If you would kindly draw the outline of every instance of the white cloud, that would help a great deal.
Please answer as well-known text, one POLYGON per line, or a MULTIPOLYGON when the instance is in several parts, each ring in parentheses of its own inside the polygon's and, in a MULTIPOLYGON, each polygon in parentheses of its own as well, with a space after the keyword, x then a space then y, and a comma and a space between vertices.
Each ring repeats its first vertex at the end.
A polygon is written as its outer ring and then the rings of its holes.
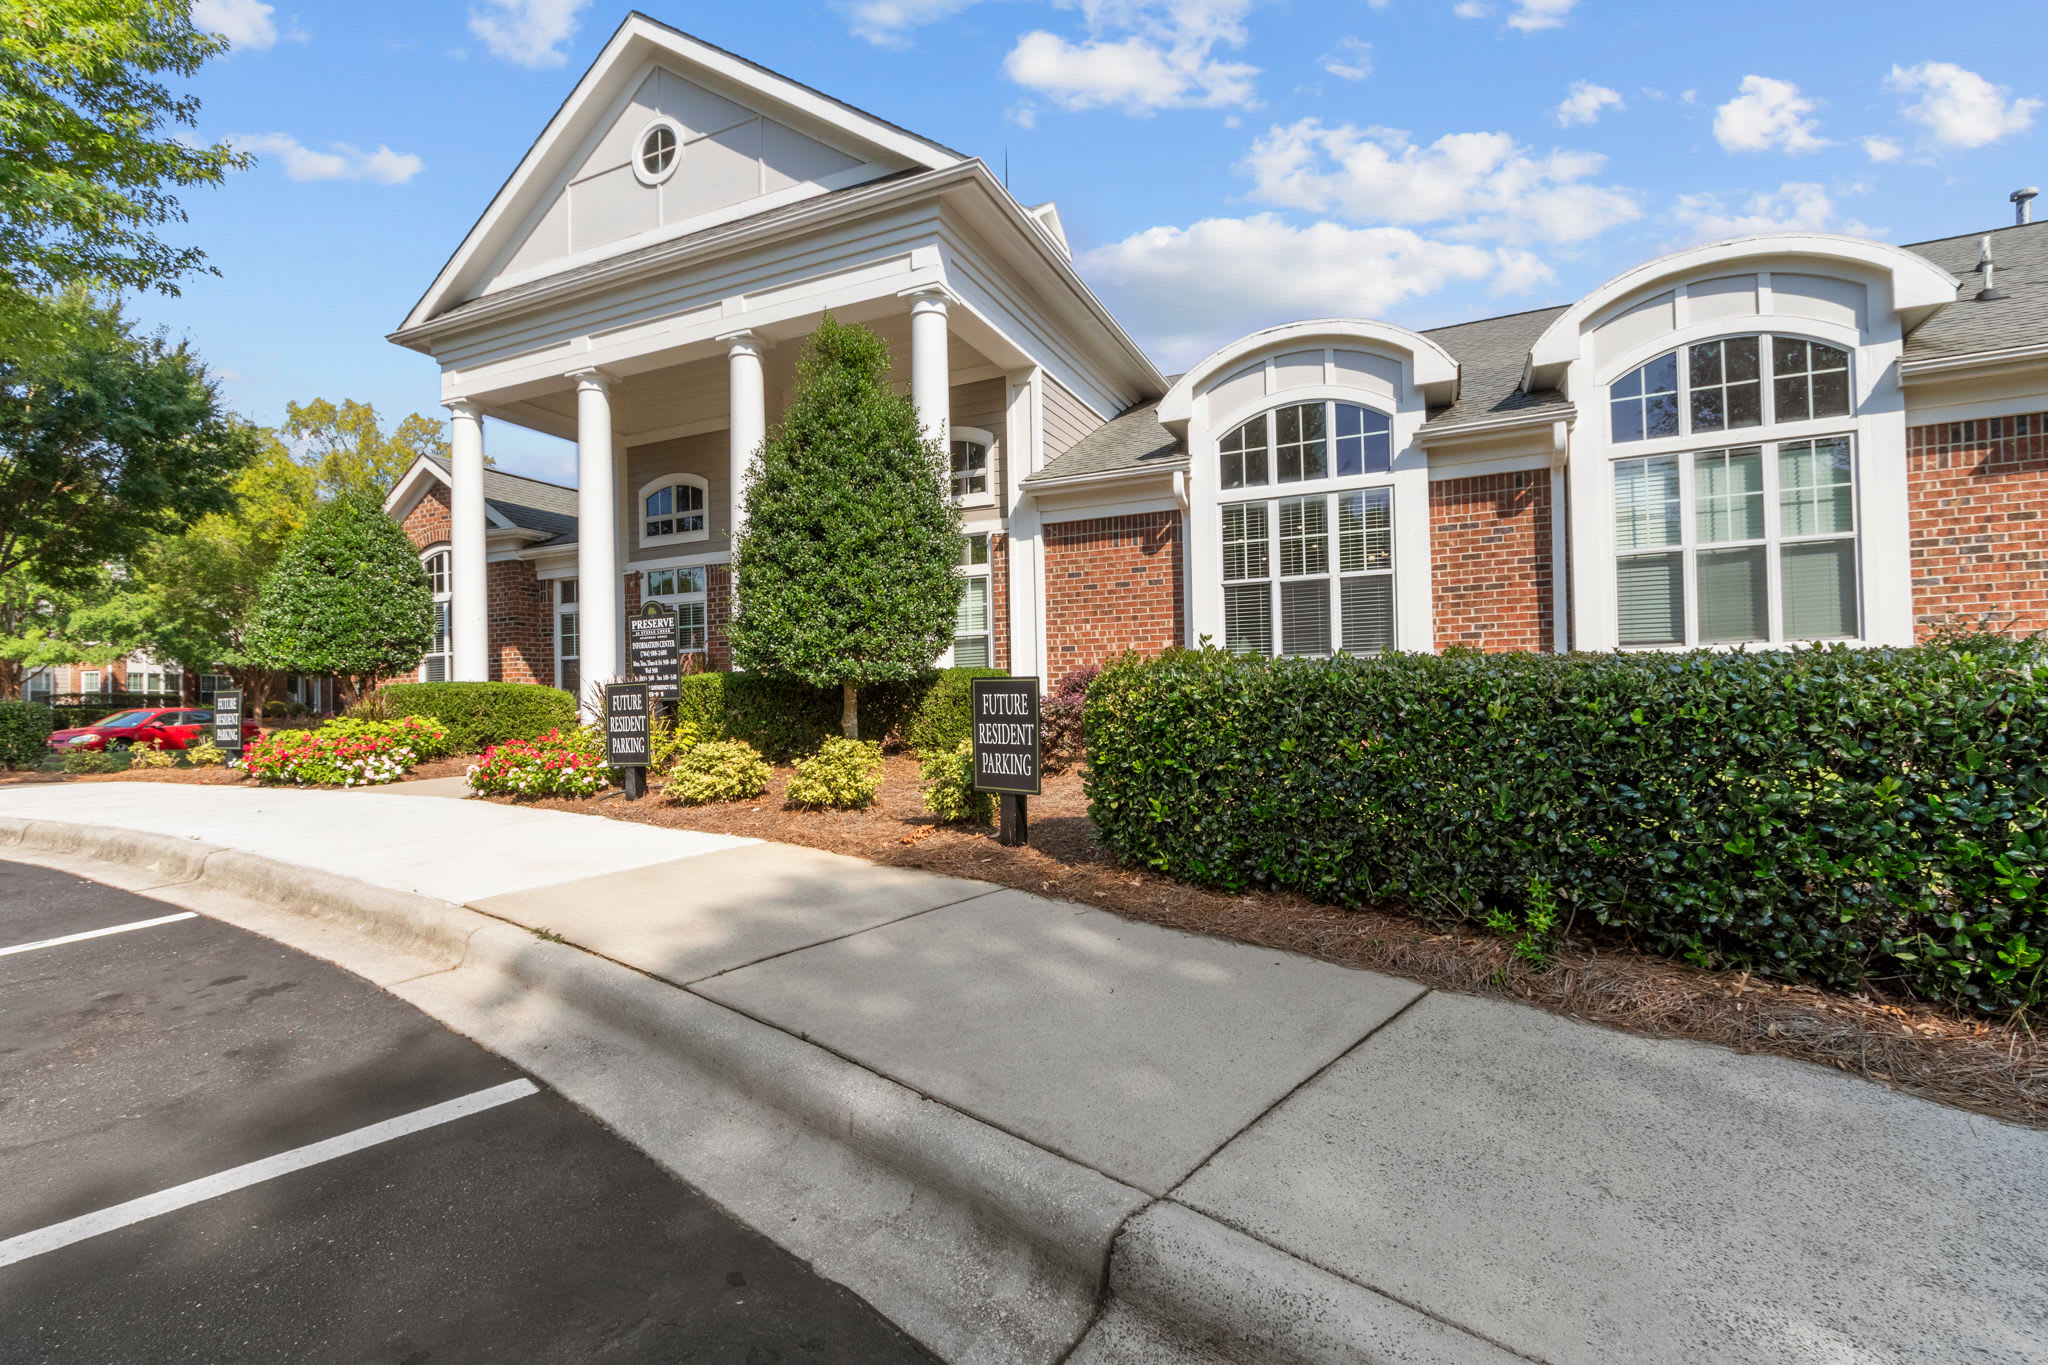
POLYGON ((1453 9, 1454 16, 1465 19, 1477 19, 1486 17, 1491 11, 1491 5, 1482 0, 1458 0, 1453 9))
POLYGON ((1809 117, 1818 105, 1801 96, 1795 83, 1751 74, 1742 80, 1739 95, 1717 108, 1714 134, 1724 149, 1733 152, 1779 150, 1789 153, 1813 152, 1830 144, 1817 134, 1817 124, 1809 117))
POLYGON ((1551 281, 1549 270, 1529 254, 1434 240, 1410 230, 1390 227, 1354 228, 1325 221, 1299 228, 1268 212, 1245 218, 1208 218, 1186 227, 1158 226, 1084 254, 1078 264, 1087 275, 1114 289, 1120 305, 1172 363, 1196 359, 1226 339, 1266 323, 1308 316, 1382 316, 1403 301, 1460 282, 1488 281, 1516 290, 1551 281))
POLYGON ((1554 111, 1556 120, 1560 126, 1596 123, 1603 109, 1610 108, 1621 110, 1627 107, 1618 91, 1585 80, 1573 81, 1567 96, 1554 111))
POLYGON ((1506 20, 1510 26, 1525 32, 1562 27, 1567 17, 1577 4, 1577 0, 1517 0, 1517 11, 1506 20))
POLYGON ((1622 189, 1581 183, 1602 169, 1605 159, 1597 153, 1565 151, 1536 155, 1505 133, 1451 133, 1424 147, 1413 144, 1405 132, 1385 128, 1327 127, 1313 118, 1286 127, 1276 126, 1255 142, 1240 168, 1254 180, 1254 197, 1275 205, 1341 215, 1354 221, 1411 224, 1450 222, 1454 237, 1497 237, 1510 241, 1578 242, 1641 215, 1634 196, 1622 189))
POLYGON ((1341 79, 1352 81, 1360 81, 1373 74, 1372 45, 1355 37, 1348 36, 1340 40, 1337 51, 1323 56, 1318 63, 1324 71, 1341 79))
POLYGON ((844 7, 855 33, 869 42, 884 46, 900 46, 906 43, 909 30, 947 18, 974 5, 979 0, 859 0, 844 7))
POLYGON ((493 55, 527 68, 549 68, 563 65, 567 57, 562 47, 578 28, 578 16, 591 0, 486 0, 487 9, 469 11, 469 29, 493 55))
POLYGON ((287 133, 263 134, 231 134, 227 140, 235 148, 279 160, 288 178, 295 181, 367 180, 390 185, 409 183, 425 166, 417 155, 394 152, 381 144, 373 151, 364 151, 343 143, 330 143, 326 151, 309 148, 287 133))
POLYGON ((1918 94, 1921 98, 1902 109, 1906 117, 1926 127, 1937 144, 1954 148, 1977 148, 2028 129, 2044 101, 2034 98, 2013 99, 2010 89, 1996 85, 1975 73, 1948 62, 1925 62, 1909 68, 1894 66, 1886 80, 1887 87, 1902 95, 1918 94))
POLYGON ((1115 106, 1140 117, 1165 108, 1248 106, 1254 102, 1257 67, 1212 56, 1216 46, 1242 47, 1248 36, 1242 21, 1253 0, 1063 0, 1064 7, 1081 9, 1090 36, 1077 42, 1040 29, 1024 34, 1005 60, 1005 71, 1013 81, 1070 110, 1115 106))
POLYGON ((195 27, 227 38, 233 50, 264 51, 274 46, 279 36, 273 19, 274 7, 259 0, 195 0, 191 9, 191 19, 195 27))
POLYGON ((1863 149, 1871 161, 1881 163, 1896 161, 1903 155, 1902 149, 1896 141, 1882 136, 1872 136, 1864 139, 1862 143, 1863 149))
POLYGON ((1766 233, 1796 231, 1836 231, 1862 235, 1876 235, 1873 229, 1853 219, 1835 223, 1836 206, 1825 186, 1810 182, 1785 182, 1775 190, 1749 193, 1731 208, 1722 194, 1700 193, 1679 196, 1675 209, 1675 218, 1689 229, 1696 240, 1712 240, 1766 233))

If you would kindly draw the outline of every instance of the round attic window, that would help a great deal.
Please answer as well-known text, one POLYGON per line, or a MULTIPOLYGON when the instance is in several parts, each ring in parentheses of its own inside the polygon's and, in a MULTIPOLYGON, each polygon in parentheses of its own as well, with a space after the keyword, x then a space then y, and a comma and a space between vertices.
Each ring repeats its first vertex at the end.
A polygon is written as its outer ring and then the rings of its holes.
POLYGON ((671 120, 661 119, 649 124, 639 135, 633 165, 636 178, 648 185, 659 184, 671 175, 679 158, 682 142, 682 129, 671 120))

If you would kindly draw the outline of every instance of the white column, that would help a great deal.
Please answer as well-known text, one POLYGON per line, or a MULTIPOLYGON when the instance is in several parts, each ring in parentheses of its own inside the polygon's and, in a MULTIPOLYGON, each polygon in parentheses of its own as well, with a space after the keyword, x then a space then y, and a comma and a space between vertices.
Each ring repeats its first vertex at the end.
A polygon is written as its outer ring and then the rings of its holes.
POLYGON ((949 449, 950 411, 950 375, 948 349, 948 299, 942 291, 925 291, 912 294, 911 341, 911 398, 927 436, 938 443, 943 451, 949 449))
POLYGON ((580 676, 586 701, 593 685, 617 679, 622 673, 618 640, 622 617, 622 586, 617 545, 617 487, 608 381, 598 370, 583 370, 570 375, 578 384, 578 585, 580 620, 580 676))
POLYGON ((450 531, 452 676, 455 681, 487 681, 489 677, 488 604, 485 503, 483 490, 484 454, 480 412, 472 402, 457 400, 446 404, 451 413, 451 526, 450 531))
POLYGON ((729 376, 729 469, 731 492, 730 543, 736 546, 745 524, 744 487, 755 456, 766 435, 765 400, 761 341, 752 331, 740 331, 717 338, 728 346, 729 376))

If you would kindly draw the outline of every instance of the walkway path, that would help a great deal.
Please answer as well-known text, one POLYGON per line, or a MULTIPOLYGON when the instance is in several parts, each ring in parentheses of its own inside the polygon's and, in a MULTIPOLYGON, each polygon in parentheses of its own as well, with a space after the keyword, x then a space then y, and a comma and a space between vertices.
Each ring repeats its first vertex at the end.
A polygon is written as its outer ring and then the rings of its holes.
MULTIPOLYGON (((1093 908, 799 848, 435 797, 103 783, 0 791, 0 817, 106 825, 180 836, 425 894, 549 935, 663 984, 681 1018, 711 1003, 908 1090, 1077 1169, 1072 1188, 1121 1208, 1110 1300, 1073 1360, 1225 1359, 1222 1333, 1246 1331, 1262 1358, 1628 1363, 2024 1362, 2048 1359, 2048 1135, 1913 1099, 1802 1063, 1621 1034, 1507 1003, 1426 991, 1411 982, 1121 919, 1093 908), (1216 1323, 1176 1322, 1195 1303, 1216 1323)), ((832 1272, 954 1358, 1041 1358, 1021 1328, 1000 1351, 961 1346, 843 1266, 832 1272)), ((809 1072, 794 1052, 771 1084, 809 1072)), ((859 1234, 842 1219, 827 1251, 859 1234)), ((836 1201, 828 1173, 805 1188, 836 1201)))

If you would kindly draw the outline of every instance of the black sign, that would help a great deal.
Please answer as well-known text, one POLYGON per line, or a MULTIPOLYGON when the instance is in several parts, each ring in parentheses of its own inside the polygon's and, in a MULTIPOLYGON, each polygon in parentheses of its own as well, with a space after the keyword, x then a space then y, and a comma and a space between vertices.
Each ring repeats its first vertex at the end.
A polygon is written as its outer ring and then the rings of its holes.
POLYGON ((1040 794, 1041 719, 1038 678, 976 678, 970 682, 975 790, 1022 795, 1040 794))
POLYGON ((238 755, 243 751, 243 693, 237 690, 225 690, 214 693, 211 702, 213 717, 213 742, 219 749, 238 755))
POLYGON ((671 701, 678 698, 681 661, 679 614, 673 606, 651 601, 627 621, 627 649, 628 675, 636 682, 648 684, 652 698, 658 701, 671 701))
POLYGON ((650 760, 650 723, 651 705, 648 685, 641 683, 621 683, 605 685, 605 723, 608 761, 611 766, 622 768, 645 768, 650 760))

